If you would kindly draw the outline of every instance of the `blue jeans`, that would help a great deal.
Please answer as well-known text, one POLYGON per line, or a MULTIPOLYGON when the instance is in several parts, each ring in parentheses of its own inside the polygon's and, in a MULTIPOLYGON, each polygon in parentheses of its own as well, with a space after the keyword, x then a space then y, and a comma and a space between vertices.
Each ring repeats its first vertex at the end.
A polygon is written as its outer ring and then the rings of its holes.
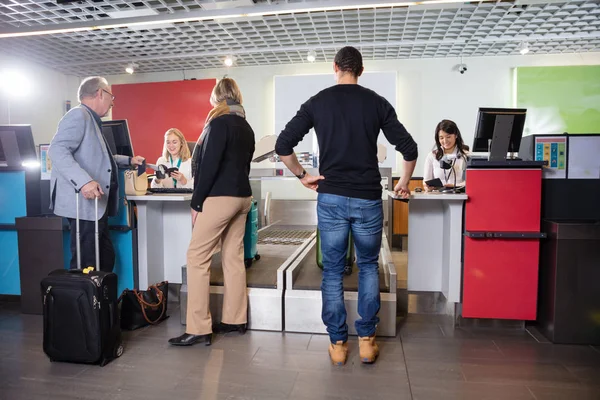
POLYGON ((355 323, 356 330, 359 336, 364 337, 374 335, 379 320, 377 316, 380 306, 378 262, 382 238, 383 220, 382 200, 366 200, 329 194, 319 194, 317 203, 318 225, 320 233, 323 262, 322 297, 322 318, 332 343, 339 341, 345 342, 348 337, 347 315, 343 295, 343 281, 345 261, 348 248, 348 236, 351 229, 356 249, 358 272, 358 313, 360 317, 355 323))

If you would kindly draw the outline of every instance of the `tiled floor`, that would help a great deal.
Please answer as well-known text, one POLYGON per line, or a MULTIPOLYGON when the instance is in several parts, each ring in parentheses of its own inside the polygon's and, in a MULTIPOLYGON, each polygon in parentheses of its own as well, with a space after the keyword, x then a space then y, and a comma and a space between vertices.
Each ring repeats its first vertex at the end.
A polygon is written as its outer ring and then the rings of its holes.
POLYGON ((363 399, 424 399, 591 400, 600 400, 600 349, 589 346, 561 346, 538 342, 528 332, 473 329, 454 329, 440 316, 412 315, 399 323, 399 335, 395 338, 380 339, 381 357, 371 366, 359 364, 356 338, 350 339, 350 360, 345 367, 331 367, 327 354, 328 337, 319 335, 250 331, 245 336, 217 336, 211 347, 199 345, 188 348, 168 347, 167 339, 182 332, 177 309, 171 310, 172 317, 160 325, 126 334, 126 351, 121 358, 104 367, 49 362, 42 351, 42 317, 20 314, 16 304, 0 304, 0 399, 83 399, 114 400, 256 399, 334 400, 363 399))

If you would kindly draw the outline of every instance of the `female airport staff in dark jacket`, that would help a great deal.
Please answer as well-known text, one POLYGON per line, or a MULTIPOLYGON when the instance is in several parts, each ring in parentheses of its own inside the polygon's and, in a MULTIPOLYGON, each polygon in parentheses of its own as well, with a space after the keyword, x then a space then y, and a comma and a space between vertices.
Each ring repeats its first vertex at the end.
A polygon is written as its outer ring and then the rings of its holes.
POLYGON ((194 182, 194 191, 191 203, 193 230, 187 256, 188 299, 185 334, 169 340, 172 345, 186 346, 201 342, 210 346, 213 332, 218 333, 234 331, 245 333, 247 320, 246 272, 243 257, 243 244, 246 216, 251 207, 251 191, 249 179, 250 164, 255 148, 254 132, 246 120, 239 88, 233 79, 223 78, 213 89, 210 100, 213 109, 209 112, 204 129, 195 148, 192 163, 194 182), (212 256, 220 241, 225 290, 221 323, 213 325, 209 308, 210 265, 212 256))

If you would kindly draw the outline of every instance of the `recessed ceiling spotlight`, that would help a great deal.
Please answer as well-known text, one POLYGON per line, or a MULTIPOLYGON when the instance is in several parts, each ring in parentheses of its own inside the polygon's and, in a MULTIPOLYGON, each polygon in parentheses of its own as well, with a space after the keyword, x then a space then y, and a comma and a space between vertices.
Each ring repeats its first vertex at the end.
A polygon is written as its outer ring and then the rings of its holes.
POLYGON ((521 42, 518 48, 521 55, 523 55, 527 54, 530 50, 527 42, 521 42))
POLYGON ((126 66, 125 71, 129 74, 133 74, 138 66, 138 65, 132 62, 126 66))
POLYGON ((227 56, 224 60, 224 65, 227 67, 231 67, 233 65, 234 61, 234 57, 232 56, 227 56))
POLYGON ((312 62, 310 63, 315 62, 316 58, 316 51, 314 50, 310 50, 307 55, 307 61, 312 62))

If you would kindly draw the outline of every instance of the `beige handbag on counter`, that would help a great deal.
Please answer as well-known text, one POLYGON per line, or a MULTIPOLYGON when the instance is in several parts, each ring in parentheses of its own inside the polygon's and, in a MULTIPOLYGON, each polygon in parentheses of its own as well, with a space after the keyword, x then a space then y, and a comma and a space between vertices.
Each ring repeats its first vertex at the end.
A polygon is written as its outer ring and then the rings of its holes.
POLYGON ((127 170, 124 175, 125 177, 125 194, 129 196, 138 196, 145 195, 147 191, 148 187, 148 176, 145 172, 141 175, 137 175, 137 170, 127 170))

